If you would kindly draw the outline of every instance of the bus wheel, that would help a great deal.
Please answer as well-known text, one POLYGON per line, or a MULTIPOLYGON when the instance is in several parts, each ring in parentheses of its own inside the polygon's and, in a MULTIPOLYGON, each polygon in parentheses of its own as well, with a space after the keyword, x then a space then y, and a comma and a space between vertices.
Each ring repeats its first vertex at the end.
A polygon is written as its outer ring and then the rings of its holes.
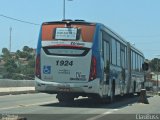
POLYGON ((144 89, 144 82, 141 82, 141 88, 137 93, 138 97, 139 95, 140 97, 141 89, 144 89))
POLYGON ((110 102, 114 102, 115 92, 115 81, 113 81, 111 88, 110 98, 110 102))
POLYGON ((58 93, 56 97, 58 99, 59 103, 72 103, 74 100, 74 96, 70 94, 64 93, 58 93))

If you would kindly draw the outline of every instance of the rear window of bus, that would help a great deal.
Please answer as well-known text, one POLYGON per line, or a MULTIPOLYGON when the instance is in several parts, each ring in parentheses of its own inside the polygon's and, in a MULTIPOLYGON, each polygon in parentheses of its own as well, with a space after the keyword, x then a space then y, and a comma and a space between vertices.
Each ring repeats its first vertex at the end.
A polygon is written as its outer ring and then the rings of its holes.
POLYGON ((66 27, 66 24, 53 24, 45 25, 45 23, 42 27, 42 39, 43 41, 54 40, 73 40, 77 41, 81 40, 85 42, 92 42, 93 40, 95 29, 95 24, 93 25, 73 24, 69 27, 66 27), (56 34, 61 33, 56 31, 66 31, 68 29, 73 32, 76 32, 76 38, 73 34, 71 38, 71 36, 65 39, 66 38, 61 35, 60 37, 56 34), (75 39, 73 38, 75 37, 75 39), (70 38, 72 39, 69 39, 70 38))

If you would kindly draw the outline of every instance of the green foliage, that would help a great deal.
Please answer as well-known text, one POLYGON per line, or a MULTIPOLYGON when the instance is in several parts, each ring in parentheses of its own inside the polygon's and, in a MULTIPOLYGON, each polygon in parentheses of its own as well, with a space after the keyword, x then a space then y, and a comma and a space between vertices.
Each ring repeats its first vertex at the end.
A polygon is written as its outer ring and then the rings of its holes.
POLYGON ((4 65, 6 69, 6 71, 10 74, 14 73, 16 70, 17 66, 14 60, 15 59, 8 59, 4 65))
POLYGON ((24 78, 24 76, 16 74, 13 74, 12 77, 13 80, 23 80, 24 78))
POLYGON ((6 55, 10 53, 8 49, 7 48, 3 48, 2 51, 3 54, 6 55))
POLYGON ((30 66, 31 68, 35 67, 35 59, 31 59, 30 61, 29 59, 28 66, 30 66))
POLYGON ((27 58, 28 57, 28 53, 26 52, 21 52, 18 54, 20 58, 27 58))
POLYGON ((30 59, 31 61, 35 59, 35 56, 34 56, 30 54, 27 56, 27 60, 29 61, 30 59))
POLYGON ((2 56, 4 61, 6 61, 10 59, 11 57, 9 50, 7 48, 3 48, 2 51, 3 55, 2 56))
POLYGON ((33 48, 29 48, 28 46, 24 46, 23 48, 23 52, 28 52, 28 53, 33 51, 33 48))
POLYGON ((16 53, 11 55, 8 49, 7 48, 3 48, 2 50, 3 56, 2 54, 3 60, 5 61, 4 68, 5 66, 5 70, 4 73, 5 71, 3 78, 14 79, 18 80, 19 79, 34 79, 35 62, 35 57, 34 53, 33 48, 29 48, 28 46, 24 46, 23 49, 23 51, 17 50, 16 53))
POLYGON ((155 72, 159 71, 160 73, 160 59, 156 58, 154 58, 154 60, 153 58, 149 64, 149 68, 150 66, 151 71, 155 72))

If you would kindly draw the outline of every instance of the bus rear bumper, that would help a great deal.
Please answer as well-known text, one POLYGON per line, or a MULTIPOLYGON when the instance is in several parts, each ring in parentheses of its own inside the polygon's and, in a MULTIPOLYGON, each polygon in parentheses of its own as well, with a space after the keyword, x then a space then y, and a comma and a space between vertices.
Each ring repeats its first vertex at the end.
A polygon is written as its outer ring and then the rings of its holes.
POLYGON ((97 94, 101 96, 100 91, 100 86, 99 81, 100 83, 99 79, 96 79, 92 81, 84 83, 63 83, 43 81, 37 78, 35 78, 35 90, 41 92, 47 93, 54 94, 61 92, 65 92, 78 93, 84 93, 88 94, 86 93, 90 94, 89 93, 93 94, 97 94))

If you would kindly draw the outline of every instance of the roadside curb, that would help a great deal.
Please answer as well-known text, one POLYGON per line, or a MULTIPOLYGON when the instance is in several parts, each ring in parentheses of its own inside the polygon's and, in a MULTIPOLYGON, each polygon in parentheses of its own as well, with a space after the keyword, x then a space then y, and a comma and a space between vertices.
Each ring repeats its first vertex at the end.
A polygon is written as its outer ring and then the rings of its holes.
POLYGON ((0 96, 9 95, 13 95, 22 94, 33 93, 37 93, 37 90, 36 92, 34 87, 10 87, 8 88, 0 88, 0 96))

